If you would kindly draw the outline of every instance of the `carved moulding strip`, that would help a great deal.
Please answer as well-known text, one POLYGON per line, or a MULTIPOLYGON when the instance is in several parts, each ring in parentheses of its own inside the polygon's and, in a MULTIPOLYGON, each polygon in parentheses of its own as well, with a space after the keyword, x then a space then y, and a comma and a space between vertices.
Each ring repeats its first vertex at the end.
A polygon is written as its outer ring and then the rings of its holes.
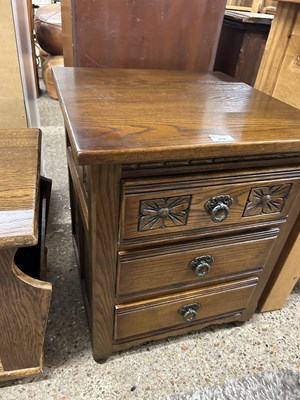
POLYGON ((282 211, 292 185, 290 184, 281 184, 283 185, 266 186, 256 187, 251 189, 244 211, 243 215, 244 217, 270 214, 279 213, 282 211))
POLYGON ((141 231, 169 228, 175 226, 186 225, 187 223, 191 200, 191 195, 184 196, 178 196, 145 200, 140 201, 138 230, 141 231))
POLYGON ((174 160, 164 161, 148 162, 132 164, 123 164, 122 168, 126 171, 129 170, 137 170, 141 169, 143 170, 161 168, 179 167, 201 165, 221 164, 230 162, 234 162, 264 160, 275 160, 289 158, 287 159, 295 158, 299 158, 300 154, 298 151, 294 153, 284 153, 264 155, 256 155, 244 156, 241 161, 241 157, 228 157, 201 159, 174 160))

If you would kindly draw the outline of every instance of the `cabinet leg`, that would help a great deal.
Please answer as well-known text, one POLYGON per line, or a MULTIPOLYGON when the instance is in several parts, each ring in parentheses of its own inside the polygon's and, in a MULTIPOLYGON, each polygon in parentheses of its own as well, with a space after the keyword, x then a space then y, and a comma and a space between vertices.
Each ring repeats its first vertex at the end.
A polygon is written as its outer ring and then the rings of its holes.
POLYGON ((106 358, 94 359, 97 363, 101 364, 105 364, 109 358, 110 357, 104 357, 106 358))
POLYGON ((30 371, 37 373, 41 370, 42 366, 44 337, 49 309, 52 289, 52 285, 50 283, 37 280, 26 275, 18 269, 14 262, 15 248, 0 249, 0 330, 1 334, 0 347, 0 379, 8 379, 8 377, 18 377, 31 375, 30 371))

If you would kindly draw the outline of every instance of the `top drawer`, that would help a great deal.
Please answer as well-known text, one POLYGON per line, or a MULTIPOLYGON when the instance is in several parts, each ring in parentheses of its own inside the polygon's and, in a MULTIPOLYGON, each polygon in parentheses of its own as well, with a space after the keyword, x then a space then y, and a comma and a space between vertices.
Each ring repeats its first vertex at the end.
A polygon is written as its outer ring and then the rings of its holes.
POLYGON ((153 240, 167 239, 176 236, 205 232, 220 230, 239 224, 245 224, 276 220, 287 217, 292 204, 299 189, 299 171, 293 171, 249 174, 241 172, 237 175, 219 177, 215 175, 188 176, 175 178, 135 180, 124 180, 123 187, 121 225, 121 240, 137 240, 146 238, 153 240))

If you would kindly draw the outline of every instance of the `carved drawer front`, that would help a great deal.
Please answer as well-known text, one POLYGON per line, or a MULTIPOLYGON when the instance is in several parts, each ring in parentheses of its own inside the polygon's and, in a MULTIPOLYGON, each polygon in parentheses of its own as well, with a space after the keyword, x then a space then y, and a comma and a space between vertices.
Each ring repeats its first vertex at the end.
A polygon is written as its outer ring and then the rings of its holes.
POLYGON ((186 292, 180 295, 167 296, 158 298, 151 300, 116 306, 115 329, 115 343, 119 342, 133 340, 140 337, 149 336, 171 330, 179 329, 185 326, 190 326, 199 324, 206 321, 212 321, 223 318, 241 314, 247 306, 257 282, 258 278, 252 278, 226 284, 222 284, 203 289, 186 292))
POLYGON ((167 182, 163 180, 140 184, 132 182, 125 182, 123 196, 121 226, 121 239, 136 242, 146 237, 153 241, 165 240, 178 236, 206 233, 219 230, 229 230, 231 225, 271 221, 287 217, 289 211, 296 194, 299 189, 299 178, 292 179, 260 180, 245 176, 238 176, 231 180, 231 184, 214 185, 214 179, 209 180, 205 179, 186 180, 167 182))
POLYGON ((147 294, 157 292, 165 292, 171 290, 178 290, 182 288, 193 287, 221 280, 227 280, 248 274, 258 274, 263 268, 277 236, 278 230, 274 229, 263 233, 236 236, 227 239, 176 245, 177 246, 165 246, 164 248, 130 252, 120 254, 117 281, 117 298, 147 296, 147 294))

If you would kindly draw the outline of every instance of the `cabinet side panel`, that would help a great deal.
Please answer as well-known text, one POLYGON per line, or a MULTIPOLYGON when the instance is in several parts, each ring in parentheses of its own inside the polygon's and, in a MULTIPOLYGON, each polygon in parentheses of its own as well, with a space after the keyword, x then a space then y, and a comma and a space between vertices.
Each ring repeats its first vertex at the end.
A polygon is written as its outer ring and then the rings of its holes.
POLYGON ((89 201, 89 231, 90 253, 90 261, 92 277, 92 283, 91 323, 93 350, 94 359, 99 360, 108 357, 112 351, 112 344, 114 320, 114 309, 115 287, 117 256, 118 230, 119 214, 119 191, 121 172, 121 166, 117 165, 102 165, 98 166, 92 166, 90 170, 90 187, 91 193, 89 201))

